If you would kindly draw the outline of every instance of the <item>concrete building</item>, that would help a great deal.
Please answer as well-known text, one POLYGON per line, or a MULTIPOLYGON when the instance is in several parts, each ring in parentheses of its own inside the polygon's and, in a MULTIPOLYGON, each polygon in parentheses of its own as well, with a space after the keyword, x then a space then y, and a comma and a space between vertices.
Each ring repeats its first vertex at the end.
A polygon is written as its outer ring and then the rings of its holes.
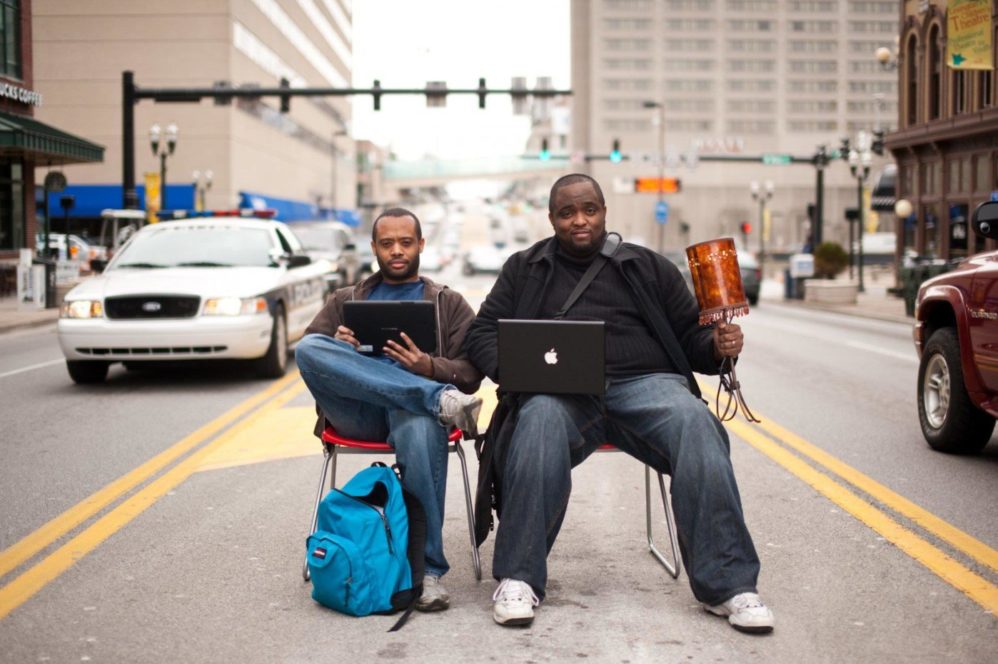
MULTIPOLYGON (((591 155, 607 154, 618 140, 624 161, 589 160, 589 170, 605 187, 611 224, 627 236, 645 239, 649 246, 674 248, 721 236, 739 236, 741 222, 751 222, 750 247, 758 250, 763 214, 750 192, 751 182, 773 181, 766 246, 779 251, 799 250, 809 236, 808 206, 816 200, 816 169, 812 164, 766 165, 760 162, 708 161, 715 158, 741 158, 766 154, 811 158, 823 144, 833 156, 845 136, 854 137, 858 131, 892 127, 897 109, 895 75, 883 69, 874 56, 878 47, 894 45, 900 14, 898 2, 850 0, 572 0, 572 62, 573 118, 570 150, 591 155), (661 153, 665 153, 664 175, 681 179, 681 193, 664 195, 670 211, 665 225, 655 223, 656 194, 625 193, 634 177, 659 175, 661 153)), ((824 170, 823 239, 846 244, 848 232, 844 211, 857 205, 858 184, 845 161, 833 158, 824 170)), ((871 189, 885 159, 876 158, 866 188, 871 189)), ((867 230, 877 228, 877 215, 865 215, 867 230)))
MULTIPOLYGON (((70 185, 92 185, 78 190, 73 216, 92 217, 104 206, 122 207, 122 72, 132 70, 139 89, 226 86, 277 87, 283 77, 294 87, 351 87, 351 4, 349 0, 173 0, 169 2, 34 0, 35 48, 35 82, 47 99, 38 116, 107 147, 102 166, 64 169, 70 185)), ((356 208, 354 145, 349 137, 350 111, 348 97, 291 99, 290 112, 281 114, 278 99, 158 103, 142 99, 135 105, 135 168, 140 204, 145 203, 142 187, 146 174, 159 174, 161 162, 151 149, 149 135, 151 126, 177 126, 176 150, 165 159, 169 208, 193 207, 201 197, 209 208, 226 208, 250 202, 279 208, 279 216, 308 216, 320 208, 356 208)))
POLYGON ((914 249, 920 256, 947 259, 963 257, 998 246, 992 239, 986 241, 970 231, 968 221, 975 206, 998 195, 998 103, 995 68, 998 64, 998 6, 993 2, 981 2, 979 21, 975 21, 985 35, 990 35, 990 53, 985 48, 980 65, 988 69, 954 68, 947 17, 947 3, 941 0, 905 2, 896 63, 901 94, 897 131, 887 136, 887 145, 898 161, 897 196, 911 204, 911 215, 897 223, 898 249, 914 249))

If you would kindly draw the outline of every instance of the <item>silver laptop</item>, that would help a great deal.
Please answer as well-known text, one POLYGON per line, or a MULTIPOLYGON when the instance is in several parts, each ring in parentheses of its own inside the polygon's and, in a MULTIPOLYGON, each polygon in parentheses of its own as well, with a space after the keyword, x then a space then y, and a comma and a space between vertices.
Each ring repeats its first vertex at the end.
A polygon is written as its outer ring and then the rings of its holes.
POLYGON ((498 370, 500 386, 504 391, 512 392, 558 394, 582 394, 603 395, 605 390, 605 331, 603 321, 533 320, 499 319, 498 324, 498 370))

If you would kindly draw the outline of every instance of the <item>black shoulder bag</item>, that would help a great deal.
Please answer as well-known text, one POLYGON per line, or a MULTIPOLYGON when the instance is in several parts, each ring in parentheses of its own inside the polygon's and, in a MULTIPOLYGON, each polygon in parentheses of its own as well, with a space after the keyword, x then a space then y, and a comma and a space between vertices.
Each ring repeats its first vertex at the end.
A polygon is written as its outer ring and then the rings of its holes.
MULTIPOLYGON (((497 391, 497 404, 484 435, 476 436, 475 448, 479 463, 474 512, 476 546, 480 546, 494 527, 493 510, 496 516, 501 516, 501 485, 496 466, 496 450, 504 450, 514 428, 506 424, 515 422, 519 407, 519 394, 502 392, 501 387, 497 391)), ((600 251, 581 278, 563 305, 552 318, 561 319, 582 294, 619 247, 622 239, 618 233, 609 233, 600 251)))

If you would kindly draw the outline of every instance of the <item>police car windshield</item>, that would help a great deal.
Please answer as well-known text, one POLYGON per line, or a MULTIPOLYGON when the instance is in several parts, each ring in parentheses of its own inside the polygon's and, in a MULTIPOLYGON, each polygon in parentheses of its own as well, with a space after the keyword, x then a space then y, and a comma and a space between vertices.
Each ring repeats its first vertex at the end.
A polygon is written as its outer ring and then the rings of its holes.
POLYGON ((204 267, 237 266, 268 267, 275 265, 271 257, 273 247, 270 231, 257 228, 240 228, 232 226, 164 226, 155 228, 151 227, 136 236, 117 256, 112 268, 179 267, 204 267))

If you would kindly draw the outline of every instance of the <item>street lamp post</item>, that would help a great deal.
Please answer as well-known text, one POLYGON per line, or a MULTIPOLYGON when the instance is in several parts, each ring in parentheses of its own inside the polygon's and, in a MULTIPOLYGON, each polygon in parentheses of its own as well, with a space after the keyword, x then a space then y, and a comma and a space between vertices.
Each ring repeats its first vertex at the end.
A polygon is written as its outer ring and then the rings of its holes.
POLYGON ((202 211, 206 210, 206 197, 207 191, 211 189, 213 182, 213 171, 209 169, 203 172, 197 170, 193 171, 192 176, 196 190, 196 206, 198 211, 202 211))
POLYGON ((872 138, 869 132, 862 130, 857 133, 854 148, 845 150, 849 146, 848 138, 842 140, 844 156, 847 160, 852 174, 857 181, 858 264, 858 292, 864 292, 864 256, 863 251, 864 219, 864 184, 869 175, 872 159, 872 138))
MULTIPOLYGON (((654 108, 658 110, 654 120, 658 126, 658 146, 659 146, 657 163, 658 165, 658 190, 657 209, 661 208, 664 201, 665 153, 665 130, 664 103, 657 101, 643 101, 643 108, 654 108)), ((659 252, 664 252, 664 223, 659 223, 658 236, 658 248, 659 252)))
POLYGON ((766 180, 764 184, 760 185, 759 181, 751 181, 750 188, 752 198, 759 203, 759 251, 758 260, 760 269, 760 273, 764 273, 765 249, 765 235, 766 231, 765 222, 765 213, 767 204, 774 194, 775 188, 774 183, 770 180, 766 180))
POLYGON ((150 127, 149 134, 150 145, 154 156, 158 156, 160 160, 160 209, 165 210, 167 205, 166 162, 168 156, 172 155, 175 150, 178 136, 178 126, 174 123, 170 123, 164 131, 159 124, 154 124, 150 127))

